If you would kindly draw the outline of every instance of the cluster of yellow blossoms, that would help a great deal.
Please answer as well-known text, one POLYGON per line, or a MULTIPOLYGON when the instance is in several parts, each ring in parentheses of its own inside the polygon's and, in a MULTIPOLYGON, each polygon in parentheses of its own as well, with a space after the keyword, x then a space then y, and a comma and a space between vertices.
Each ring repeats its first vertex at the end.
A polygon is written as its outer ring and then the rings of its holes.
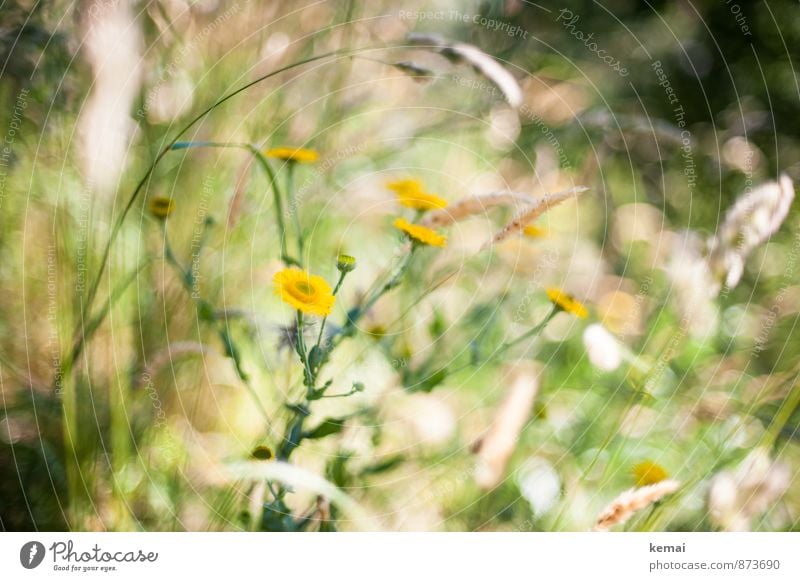
MULTIPOLYGON (((330 286, 323 278, 293 267, 279 271, 274 277, 274 281, 276 292, 284 302, 301 312, 319 316, 328 316, 331 312, 336 299, 330 286)), ((400 205, 422 212, 430 210, 441 210, 448 206, 447 200, 435 194, 426 191, 422 183, 414 179, 403 179, 388 183, 387 188, 394 192, 400 205)), ((410 222, 399 216, 392 224, 416 243, 436 247, 446 247, 447 237, 428 227, 410 222)), ((559 288, 548 288, 545 293, 556 308, 581 318, 588 317, 588 309, 579 301, 559 288)), ((318 160, 319 154, 313 150, 298 148, 281 147, 266 150, 264 155, 294 163, 311 163, 318 160)), ((546 235, 545 231, 536 226, 530 225, 523 230, 525 235, 532 238, 539 238, 546 235)), ((346 270, 354 266, 354 258, 347 256, 340 256, 339 263, 346 270)))

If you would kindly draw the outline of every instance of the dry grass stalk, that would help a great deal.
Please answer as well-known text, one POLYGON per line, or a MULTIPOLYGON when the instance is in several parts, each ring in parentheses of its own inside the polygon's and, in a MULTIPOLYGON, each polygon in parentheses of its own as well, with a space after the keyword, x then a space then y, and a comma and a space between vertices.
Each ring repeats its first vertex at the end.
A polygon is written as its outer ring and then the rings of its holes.
POLYGON ((529 206, 537 203, 537 199, 523 193, 507 191, 471 196, 464 199, 446 208, 429 213, 422 224, 430 228, 441 228, 474 215, 482 214, 490 209, 501 206, 522 205, 529 206))
POLYGON ((782 174, 777 182, 767 182, 741 197, 727 213, 724 221, 716 235, 710 242, 711 250, 708 260, 710 268, 718 280, 731 289, 737 285, 743 273, 745 261, 752 250, 766 241, 777 232, 787 215, 795 195, 793 182, 786 174, 782 174))
POLYGON ((514 372, 509 390, 499 407, 492 425, 476 446, 477 462, 475 473, 475 481, 480 488, 489 489, 498 485, 505 474, 508 462, 516 447, 521 432, 528 420, 539 386, 538 374, 540 369, 534 364, 529 362, 525 364, 518 364, 519 369, 514 372))
POLYGON ((557 205, 565 201, 575 197, 588 190, 588 188, 583 186, 578 186, 569 189, 547 194, 537 199, 532 206, 519 214, 508 224, 502 229, 494 235, 493 239, 484 246, 485 249, 504 240, 510 236, 521 231, 547 211, 557 205))
POLYGON ((435 48, 439 53, 455 63, 465 62, 472 66, 475 70, 497 86, 509 104, 515 108, 519 108, 523 101, 523 93, 519 84, 511 73, 501 65, 492 57, 474 45, 449 41, 438 35, 412 33, 407 37, 410 42, 420 45, 428 45, 435 48))
POLYGON ((654 484, 642 487, 629 489, 621 494, 600 513, 593 529, 595 531, 605 531, 613 526, 624 523, 636 512, 660 500, 665 496, 673 493, 679 489, 680 483, 674 480, 665 480, 654 484))

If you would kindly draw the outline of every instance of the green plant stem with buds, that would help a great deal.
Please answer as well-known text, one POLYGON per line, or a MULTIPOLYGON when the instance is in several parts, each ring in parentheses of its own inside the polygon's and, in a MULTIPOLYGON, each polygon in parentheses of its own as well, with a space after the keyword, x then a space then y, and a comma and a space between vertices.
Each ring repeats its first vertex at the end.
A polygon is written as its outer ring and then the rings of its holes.
MULTIPOLYGON (((85 301, 81 306, 81 311, 91 317, 94 301, 109 260, 111 249, 118 236, 127 217, 145 187, 149 183, 161 161, 190 129, 210 113, 236 96, 261 83, 282 73, 304 65, 331 58, 393 47, 389 46, 376 46, 357 49, 340 49, 304 58, 269 72, 235 89, 217 100, 194 117, 176 133, 174 137, 161 149, 133 190, 121 212, 114 222, 108 239, 104 247, 97 273, 88 291, 85 301)), ((92 332, 87 332, 83 319, 77 324, 74 334, 73 349, 62 368, 71 370, 73 364, 77 359, 96 328, 102 323, 108 311, 100 310, 95 318, 98 322, 92 332)))
POLYGON ((348 318, 338 335, 338 340, 334 345, 338 345, 343 339, 352 335, 355 331, 355 327, 358 321, 373 307, 376 302, 392 289, 399 285, 401 278, 405 273, 418 246, 418 243, 412 243, 410 250, 404 255, 399 265, 384 284, 370 295, 361 306, 357 307, 348 314, 348 318))
MULTIPOLYGON (((346 271, 341 271, 337 282, 333 290, 333 295, 336 297, 340 289, 348 272, 346 271)), ((328 316, 326 315, 322 320, 318 337, 316 343, 316 348, 319 349, 324 335, 324 331, 328 316)))
MULTIPOLYGON (((285 434, 278 451, 278 459, 287 460, 291 454, 300 444, 303 438, 303 428, 305 419, 310 413, 310 409, 313 401, 327 397, 343 397, 351 395, 357 391, 352 391, 347 394, 328 396, 324 394, 326 387, 317 390, 316 384, 319 373, 327 360, 328 351, 321 346, 325 323, 327 316, 323 318, 319 335, 315 346, 310 352, 306 347, 304 335, 304 320, 302 312, 297 310, 297 332, 296 351, 303 367, 306 390, 304 400, 301 404, 289 406, 292 416, 288 422, 285 434), (309 356, 313 351, 320 360, 311 361, 309 356)), ((337 296, 348 272, 342 270, 332 295, 337 296)))

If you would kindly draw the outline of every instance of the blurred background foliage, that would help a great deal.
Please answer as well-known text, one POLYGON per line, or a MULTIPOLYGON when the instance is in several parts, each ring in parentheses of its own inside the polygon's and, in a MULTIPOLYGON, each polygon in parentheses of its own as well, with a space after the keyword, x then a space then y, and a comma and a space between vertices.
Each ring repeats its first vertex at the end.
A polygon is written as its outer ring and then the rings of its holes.
MULTIPOLYGON (((256 479, 230 479, 222 466, 248 459, 255 444, 277 446, 225 356, 225 347, 163 260, 163 233, 146 211, 146 200, 160 194, 177 201, 167 234, 180 259, 199 268, 201 294, 219 309, 239 313, 227 320, 262 402, 279 425, 297 389, 298 372, 282 342, 290 317, 271 290, 271 276, 280 265, 268 181, 246 154, 229 149, 188 149, 169 153, 147 182, 112 251, 97 294, 101 305, 127 277, 135 276, 73 366, 64 371, 76 328, 90 323, 86 296, 113 224, 134 185, 180 127, 233 88, 297 60, 339 49, 378 47, 294 68, 230 100, 195 125, 184 139, 311 147, 321 153, 320 163, 297 169, 296 183, 304 224, 310 231, 310 269, 334 281, 336 252, 352 253, 360 263, 339 301, 337 324, 391 258, 398 242, 389 225, 398 210, 384 185, 390 178, 417 177, 449 200, 506 189, 538 195, 580 183, 592 190, 542 219, 545 238, 510 240, 487 256, 466 260, 510 214, 501 212, 454 227, 446 252, 425 254, 404 285, 380 303, 334 365, 337 390, 361 380, 365 392, 325 403, 323 416, 349 418, 344 432, 313 442, 295 460, 342 488, 374 516, 367 525, 341 520, 340 527, 424 530, 584 530, 607 501, 636 483, 633 466, 650 459, 685 484, 681 494, 628 525, 633 529, 712 530, 731 528, 710 498, 715 476, 735 472, 754 450, 766 448, 774 463, 762 469, 766 480, 785 467, 797 474, 798 253, 799 224, 795 207, 779 232, 750 256, 741 284, 724 292, 702 317, 684 315, 695 280, 673 262, 686 241, 711 237, 738 196, 783 172, 800 179, 797 59, 800 33, 797 3, 789 0, 762 2, 585 0, 542 5, 516 0, 481 2, 245 1, 4 2, 0 8, 0 127, 4 140, 0 187, 0 375, 3 410, 0 425, 0 527, 6 530, 244 530, 281 527, 258 516, 264 488, 256 479), (438 374, 437 357, 466 362, 470 340, 498 346, 512 325, 535 324, 549 309, 541 287, 560 285, 591 306, 592 315, 623 343, 629 358, 612 372, 592 366, 581 338, 586 323, 560 314, 538 342, 513 355, 541 364, 539 393, 503 477, 488 489, 476 479, 474 446, 488 428, 515 372, 509 363, 451 375, 438 374), (469 68, 403 45, 409 32, 432 33, 478 46, 504 63, 523 88, 524 107, 511 110, 496 87, 469 68), (385 63, 409 61, 433 74, 419 79, 385 63), (625 76, 599 59, 590 42, 625 66, 625 76), (456 267, 456 275, 427 295, 421 291, 456 267), (687 149, 679 118, 692 139, 687 149)), ((796 530, 800 497, 796 486, 747 523, 756 530, 796 530)), ((298 495, 296 511, 315 500, 298 495)))

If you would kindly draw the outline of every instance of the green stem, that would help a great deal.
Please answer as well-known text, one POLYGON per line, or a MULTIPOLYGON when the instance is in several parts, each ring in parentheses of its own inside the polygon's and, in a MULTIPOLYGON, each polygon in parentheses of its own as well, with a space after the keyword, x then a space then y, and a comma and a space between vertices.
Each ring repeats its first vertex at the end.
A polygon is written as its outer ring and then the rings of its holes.
POLYGON ((389 291, 397 286, 408 267, 412 257, 418 245, 413 242, 411 248, 404 256, 402 261, 398 267, 388 280, 376 291, 353 313, 348 318, 339 335, 339 342, 343 338, 349 336, 353 331, 358 320, 371 309, 378 300, 389 291))
POLYGON ((304 368, 304 383, 307 388, 307 395, 309 396, 313 394, 315 379, 309 362, 307 349, 305 344, 304 331, 304 320, 302 311, 298 310, 297 313, 297 335, 296 350, 300 358, 304 368))
MULTIPOLYGON (((82 332, 80 336, 91 336, 102 323, 106 315, 128 287, 138 276, 145 267, 150 263, 152 259, 146 259, 115 289, 110 294, 96 316, 89 320, 88 324, 82 328, 82 332)), ((73 343, 73 348, 62 364, 62 376, 67 376, 80 355, 83 345, 81 341, 73 343)))
MULTIPOLYGON (((347 274, 347 271, 341 271, 339 278, 333 290, 333 296, 336 297, 340 289, 347 274)), ((323 319, 321 323, 320 330, 316 344, 316 348, 319 349, 321 344, 322 339, 324 335, 324 331, 328 316, 326 315, 323 319)))
POLYGON ((287 167, 286 187, 289 209, 292 216, 295 231, 297 239, 297 244, 299 261, 299 265, 302 269, 305 261, 304 252, 304 237, 299 217, 299 210, 294 190, 294 170, 296 163, 290 160, 287 167))
POLYGON ((459 372, 474 365, 478 365, 482 366, 491 362, 515 346, 534 336, 538 336, 560 310, 554 306, 542 322, 535 326, 516 338, 501 345, 485 359, 479 362, 469 362, 449 372, 451 374, 459 372))
POLYGON ((279 235, 281 259, 288 265, 293 265, 301 266, 300 261, 291 258, 287 251, 286 236, 286 229, 282 199, 276 175, 269 162, 261 151, 256 147, 247 143, 247 148, 254 156, 268 177, 273 194, 275 206, 276 221, 279 235))
POLYGON ((791 383, 788 396, 783 402, 781 406, 766 432, 762 440, 762 444, 767 450, 771 450, 774 446, 777 439, 781 433, 800 403, 800 388, 795 387, 799 376, 797 374, 791 383))
POLYGON ((193 148, 198 147, 244 149, 252 154, 267 176, 274 199, 276 224, 278 230, 281 260, 288 265, 295 265, 300 266, 300 262, 289 255, 287 250, 286 237, 287 230, 284 219, 283 196, 274 170, 266 157, 258 147, 250 143, 230 142, 220 142, 204 141, 202 142, 183 142, 179 144, 182 148, 193 148))

